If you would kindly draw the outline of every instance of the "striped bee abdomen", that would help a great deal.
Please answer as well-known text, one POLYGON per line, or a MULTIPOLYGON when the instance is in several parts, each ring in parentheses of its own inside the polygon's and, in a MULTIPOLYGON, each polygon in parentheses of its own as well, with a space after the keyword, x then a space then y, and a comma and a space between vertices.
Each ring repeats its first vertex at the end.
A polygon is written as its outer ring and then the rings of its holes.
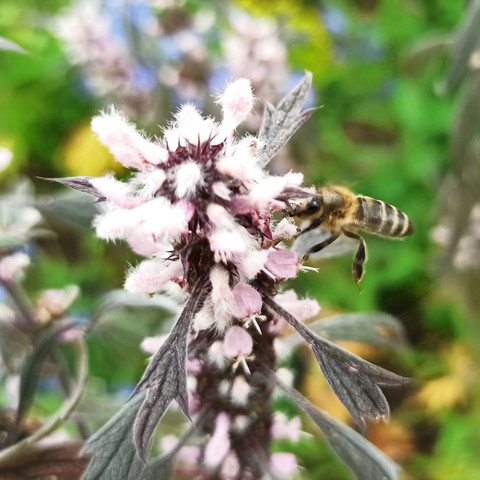
POLYGON ((407 215, 402 212, 395 207, 381 201, 369 197, 359 196, 355 196, 358 202, 355 223, 358 228, 367 232, 374 233, 388 237, 405 237, 414 234, 414 227, 407 215))

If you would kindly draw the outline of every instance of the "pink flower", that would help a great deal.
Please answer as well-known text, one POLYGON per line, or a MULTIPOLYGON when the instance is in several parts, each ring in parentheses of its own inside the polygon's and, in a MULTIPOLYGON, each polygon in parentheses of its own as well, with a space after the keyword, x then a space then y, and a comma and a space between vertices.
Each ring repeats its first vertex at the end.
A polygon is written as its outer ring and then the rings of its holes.
POLYGON ((183 276, 183 267, 180 261, 172 262, 160 259, 154 259, 150 260, 146 260, 141 263, 135 268, 130 271, 127 276, 124 287, 127 290, 133 292, 140 292, 150 294, 156 293, 164 288, 166 283, 171 280, 183 276))
POLYGON ((242 122, 247 118, 253 106, 253 97, 251 85, 249 80, 244 78, 237 80, 228 86, 220 98, 220 102, 223 108, 223 122, 222 124, 226 130, 232 131, 242 122))
POLYGON ((110 176, 107 176, 99 178, 93 178, 89 181, 97 191, 108 200, 121 208, 131 209, 138 206, 142 203, 140 199, 134 195, 131 185, 117 180, 110 176))
POLYGON ((282 279, 295 278, 298 273, 298 257, 297 253, 291 250, 276 250, 269 254, 268 258, 265 264, 265 269, 278 279, 282 279))
POLYGON ((284 218, 276 225, 273 234, 273 238, 276 243, 293 238, 298 232, 298 228, 292 220, 288 218, 284 218))
POLYGON ((19 279, 23 276, 24 269, 30 264, 30 260, 29 256, 23 253, 19 252, 0 258, 0 281, 6 282, 10 282, 14 280, 19 279))
POLYGON ((235 303, 232 314, 239 319, 245 319, 260 313, 262 306, 262 299, 260 294, 251 286, 243 284, 237 284, 232 290, 234 295, 235 303))
POLYGON ((248 399, 251 389, 249 384, 243 375, 237 375, 234 380, 232 386, 231 390, 230 395, 231 400, 234 405, 245 406, 248 404, 248 399))
POLYGON ((244 328, 237 326, 232 326, 225 335, 223 348, 224 348, 225 355, 233 359, 237 359, 244 358, 251 354, 253 346, 253 341, 251 336, 244 328))
POLYGON ((178 198, 188 197, 193 195, 198 187, 202 185, 203 181, 203 174, 199 165, 194 160, 180 165, 176 173, 176 188, 175 193, 178 198))
POLYGON ((150 337, 146 337, 141 341, 140 348, 145 352, 154 355, 158 351, 165 341, 168 335, 161 335, 159 336, 150 337))
POLYGON ((298 299, 297 295, 294 290, 289 290, 275 296, 276 301, 291 314, 301 321, 311 318, 317 315, 321 308, 317 301, 309 299, 298 299))
POLYGON ((235 305, 235 300, 234 295, 229 286, 229 273, 225 268, 217 264, 212 270, 210 277, 212 288, 211 295, 213 314, 217 330, 221 331, 225 329, 230 325, 232 318, 232 311, 235 305))
POLYGON ((301 421, 299 417, 293 417, 290 421, 286 416, 286 415, 280 412, 277 412, 274 417, 274 421, 272 427, 272 437, 275 439, 285 439, 289 440, 293 442, 298 442, 300 437, 301 427, 301 421))
POLYGON ((297 470, 297 461, 295 455, 290 453, 274 453, 271 457, 271 466, 272 472, 277 478, 282 479, 290 479, 294 475, 297 470))
POLYGON ((108 148, 117 161, 128 168, 134 168, 141 171, 147 170, 153 165, 157 165, 165 162, 168 157, 168 151, 161 146, 150 141, 141 135, 127 120, 125 116, 111 107, 108 112, 104 112, 100 115, 93 118, 91 124, 92 129, 97 135, 101 143, 108 148))
POLYGON ((222 412, 216 418, 214 434, 209 441, 205 449, 204 463, 207 467, 214 468, 221 464, 230 449, 229 429, 230 425, 230 420, 227 414, 222 412))

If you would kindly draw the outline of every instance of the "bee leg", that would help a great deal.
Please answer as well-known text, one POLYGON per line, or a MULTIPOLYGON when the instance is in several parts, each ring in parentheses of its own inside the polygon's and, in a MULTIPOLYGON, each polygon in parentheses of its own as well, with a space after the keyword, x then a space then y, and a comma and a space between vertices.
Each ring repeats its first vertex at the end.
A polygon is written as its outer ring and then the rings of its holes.
POLYGON ((319 227, 322 223, 323 222, 323 218, 320 217, 312 221, 309 226, 299 232, 294 238, 298 238, 301 235, 305 233, 315 229, 319 227))
POLYGON ((355 233, 344 230, 343 234, 350 238, 358 240, 359 244, 357 250, 355 254, 354 260, 352 268, 352 274, 356 284, 358 286, 363 276, 364 272, 363 266, 365 262, 367 257, 366 252, 366 245, 364 239, 359 235, 355 233))
POLYGON ((309 256, 313 253, 319 252, 320 251, 325 248, 332 243, 337 239, 338 239, 341 234, 339 233, 335 233, 337 234, 333 234, 321 243, 317 244, 310 248, 304 256, 303 259, 304 261, 308 260, 309 256))

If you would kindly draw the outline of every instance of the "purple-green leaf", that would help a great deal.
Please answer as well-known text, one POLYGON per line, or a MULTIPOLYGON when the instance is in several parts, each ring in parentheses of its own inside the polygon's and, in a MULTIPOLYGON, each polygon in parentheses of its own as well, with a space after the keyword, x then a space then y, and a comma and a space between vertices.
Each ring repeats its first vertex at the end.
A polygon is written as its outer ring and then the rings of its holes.
POLYGON ((280 148, 284 146, 298 129, 307 121, 316 109, 311 109, 301 112, 302 109, 312 84, 312 75, 308 72, 304 77, 301 83, 279 102, 276 108, 267 102, 265 106, 263 122, 258 135, 259 143, 258 154, 262 165, 267 165, 280 148))
POLYGON ((333 418, 325 412, 318 409, 295 390, 281 383, 273 372, 264 372, 264 376, 287 394, 290 399, 309 415, 321 430, 325 439, 335 453, 340 459, 354 474, 358 480, 398 480, 399 467, 379 450, 362 436, 347 426, 333 418))
POLYGON ((144 399, 144 395, 138 395, 132 399, 98 431, 89 439, 82 450, 81 455, 94 454, 81 480, 131 480, 146 479, 150 478, 148 467, 137 455, 133 439, 133 425, 138 412, 144 399))
POLYGON ((148 454, 151 437, 158 423, 172 401, 176 401, 185 415, 189 417, 188 396, 186 385, 186 370, 187 336, 191 320, 202 306, 209 288, 205 286, 205 282, 200 282, 199 288, 194 289, 183 311, 169 335, 146 369, 143 377, 137 386, 133 395, 146 392, 146 396, 135 421, 134 430, 135 445, 140 458, 145 459, 148 454))
POLYGON ((77 177, 51 178, 47 178, 39 177, 43 180, 59 183, 68 187, 75 190, 95 196, 101 200, 105 199, 95 188, 91 183, 90 180, 96 177, 79 176, 77 177))
POLYGON ((264 303, 297 330, 310 347, 329 385, 340 400, 348 410, 357 424, 363 432, 366 427, 365 419, 383 420, 389 418, 390 412, 389 405, 379 386, 400 386, 411 381, 406 378, 402 377, 362 359, 327 340, 316 335, 292 315, 270 298, 264 296, 264 303))

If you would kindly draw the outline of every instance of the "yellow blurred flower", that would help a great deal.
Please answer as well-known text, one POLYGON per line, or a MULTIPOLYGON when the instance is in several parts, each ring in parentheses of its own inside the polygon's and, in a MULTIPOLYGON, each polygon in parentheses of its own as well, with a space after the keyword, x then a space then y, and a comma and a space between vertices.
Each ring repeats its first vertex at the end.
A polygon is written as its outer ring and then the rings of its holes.
POLYGON ((113 156, 109 153, 108 149, 102 146, 93 133, 89 123, 80 126, 72 132, 63 148, 63 159, 64 165, 69 174, 77 176, 100 176, 110 171, 120 171, 124 168, 114 160, 113 156))
POLYGON ((452 346, 443 354, 444 360, 447 366, 448 373, 444 376, 427 381, 418 393, 413 399, 413 402, 422 405, 427 410, 433 413, 445 410, 449 410, 457 406, 461 406, 465 404, 468 398, 469 390, 476 380, 478 369, 466 345, 457 343, 452 346))

